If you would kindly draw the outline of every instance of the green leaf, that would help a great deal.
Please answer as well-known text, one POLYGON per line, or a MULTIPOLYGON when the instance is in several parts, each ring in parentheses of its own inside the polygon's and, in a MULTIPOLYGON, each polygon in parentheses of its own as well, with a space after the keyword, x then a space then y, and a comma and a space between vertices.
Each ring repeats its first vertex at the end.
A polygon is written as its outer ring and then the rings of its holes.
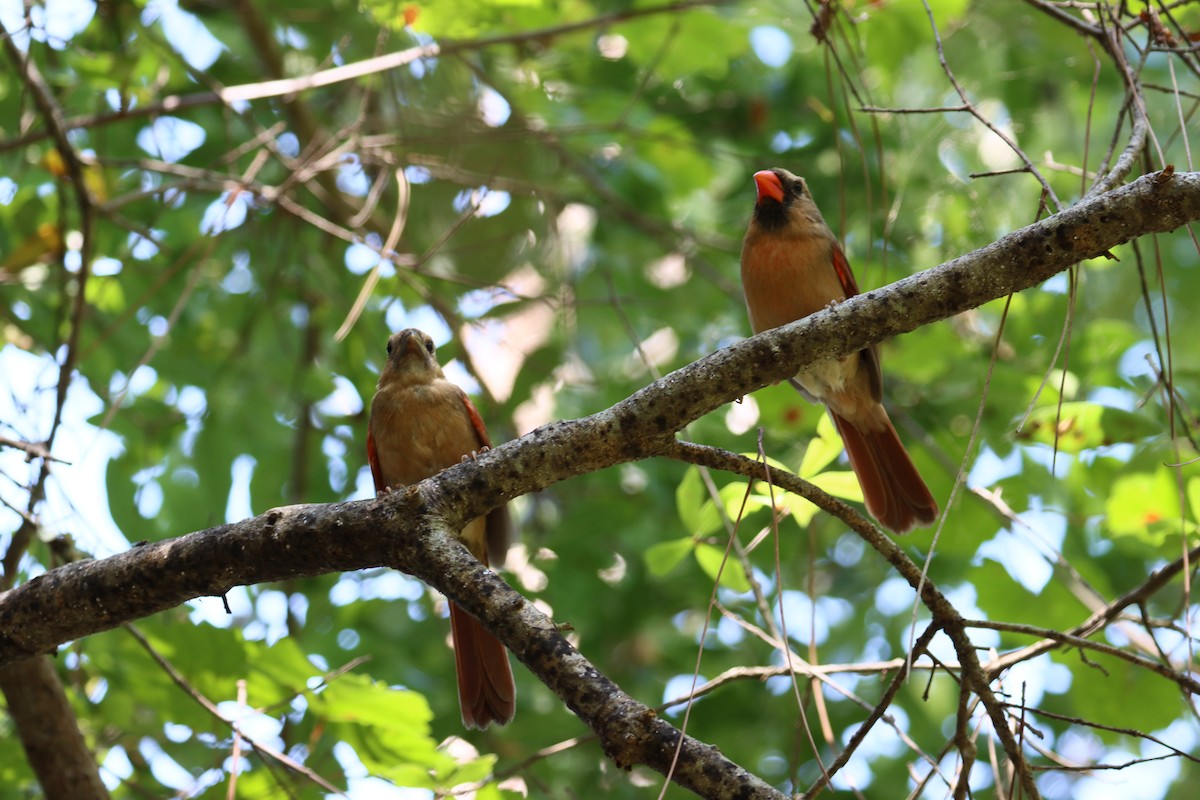
POLYGON ((750 482, 742 480, 733 480, 721 487, 718 492, 721 502, 729 516, 733 519, 737 517, 744 504, 747 513, 758 505, 754 502, 755 494, 749 493, 750 482))
POLYGON ((1136 537, 1156 546, 1161 545, 1172 532, 1178 533, 1180 517, 1180 497, 1174 469, 1164 466, 1152 472, 1140 472, 1121 476, 1115 480, 1105 508, 1107 512, 1107 528, 1113 535, 1136 537))
POLYGON ((969 0, 933 0, 929 3, 929 7, 943 25, 957 23, 962 16, 966 13, 969 5, 969 0))
POLYGON ((692 537, 683 538, 656 543, 647 548, 644 556, 647 567, 652 575, 663 577, 674 569, 692 550, 695 542, 692 537))
MULTIPOLYGON (((715 503, 711 500, 705 500, 700 506, 695 515, 695 526, 691 531, 693 536, 704 536, 724 529, 721 515, 715 503)), ((728 513, 736 513, 736 506, 734 511, 728 512, 729 506, 725 506, 728 513)))
MULTIPOLYGON (((179 611, 139 623, 139 629, 156 652, 171 663, 197 692, 216 703, 236 698, 238 680, 246 680, 248 702, 257 709, 276 706, 303 692, 307 680, 317 672, 293 639, 282 639, 270 648, 264 642, 246 642, 239 631, 216 628, 210 625, 190 623, 179 611)), ((160 722, 169 721, 225 737, 230 731, 178 687, 128 632, 119 630, 87 640, 87 654, 92 664, 105 675, 110 687, 103 700, 107 712, 117 719, 133 720, 150 711, 160 722)))
POLYGON ((803 478, 809 479, 834 461, 843 450, 844 446, 829 415, 821 415, 817 428, 818 435, 810 440, 805 450, 804 456, 799 469, 798 475, 803 478))
POLYGON ((788 510, 792 518, 800 528, 806 528, 820 510, 817 506, 804 498, 790 493, 782 493, 781 505, 788 510))
POLYGON ((695 549, 695 557, 702 570, 713 580, 719 580, 721 585, 740 593, 748 592, 751 588, 744 569, 740 562, 733 558, 726 559, 726 553, 724 549, 705 543, 699 543, 695 549))
MULTIPOLYGON (((756 490, 747 496, 748 483, 742 481, 733 481, 720 489, 720 496, 727 512, 735 522, 740 512, 743 518, 758 510, 771 508, 771 496, 767 493, 768 485, 764 482, 755 483, 756 490)), ((787 494, 783 490, 775 489, 774 494, 777 499, 787 494)))
POLYGON ((851 471, 824 472, 813 477, 810 481, 816 486, 836 497, 855 502, 863 502, 863 495, 861 487, 856 475, 851 471))
MULTIPOLYGON (((1144 667, 1092 651, 1057 650, 1052 653, 1053 660, 1068 667, 1072 674, 1071 691, 1062 695, 1047 695, 1043 703, 1048 710, 1110 726, 1145 731, 1162 730, 1177 716, 1180 701, 1178 686, 1144 667), (1130 702, 1130 698, 1137 698, 1137 702, 1130 702)), ((1110 744, 1123 742, 1120 734, 1093 727, 1094 733, 1110 744)))
POLYGON ((506 13, 516 10, 535 9, 543 7, 543 0, 423 0, 419 3, 412 0, 368 0, 362 4, 380 24, 399 30, 411 21, 414 29, 440 37, 466 38, 477 36, 502 21, 506 13))
POLYGON ((676 508, 684 528, 690 532, 695 533, 712 529, 714 522, 709 515, 702 514, 704 505, 709 498, 698 468, 690 466, 676 488, 676 508))
POLYGON ((1188 505, 1193 520, 1200 520, 1200 476, 1193 476, 1187 481, 1186 490, 1188 505))
POLYGON ((1142 415, 1090 402, 1081 401, 1041 406, 1032 411, 1019 438, 1057 447, 1060 452, 1077 453, 1083 450, 1117 443, 1138 441, 1161 432, 1161 427, 1142 415))
POLYGON ((417 692, 393 688, 360 674, 343 675, 316 694, 311 707, 327 720, 334 732, 353 745, 358 755, 373 773, 412 787, 433 788, 451 778, 458 769, 452 758, 439 750, 430 730, 433 715, 425 698, 417 692))
POLYGON ((680 15, 655 15, 634 21, 625 26, 623 31, 628 39, 630 56, 643 65, 657 62, 658 70, 664 79, 669 80, 678 77, 692 79, 701 75, 718 79, 726 75, 737 57, 749 50, 749 43, 742 23, 726 15, 705 9, 697 9, 693 12, 680 15))
POLYGON ((117 314, 125 309, 126 303, 124 292, 118 276, 91 276, 88 281, 85 292, 87 302, 101 312, 107 314, 117 314))

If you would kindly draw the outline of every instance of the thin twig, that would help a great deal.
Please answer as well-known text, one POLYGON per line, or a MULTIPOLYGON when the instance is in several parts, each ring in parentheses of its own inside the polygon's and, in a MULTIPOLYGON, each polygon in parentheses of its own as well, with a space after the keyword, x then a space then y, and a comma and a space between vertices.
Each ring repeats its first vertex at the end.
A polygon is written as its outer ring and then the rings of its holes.
POLYGON ((11 439, 7 437, 0 436, 0 447, 8 447, 26 452, 26 461, 31 461, 35 458, 48 460, 68 465, 72 463, 52 455, 47 444, 43 442, 33 442, 11 439))

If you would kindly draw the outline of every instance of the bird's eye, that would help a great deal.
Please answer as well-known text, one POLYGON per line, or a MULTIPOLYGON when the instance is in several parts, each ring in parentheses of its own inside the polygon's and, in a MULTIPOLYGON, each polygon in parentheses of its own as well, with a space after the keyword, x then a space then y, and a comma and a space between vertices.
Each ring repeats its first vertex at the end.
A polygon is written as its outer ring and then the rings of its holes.
POLYGON ((393 348, 391 340, 389 340, 386 348, 387 354, 389 357, 392 353, 393 348))
POLYGON ((433 355, 435 351, 435 346, 433 340, 430 338, 425 338, 425 348, 430 355, 433 355))

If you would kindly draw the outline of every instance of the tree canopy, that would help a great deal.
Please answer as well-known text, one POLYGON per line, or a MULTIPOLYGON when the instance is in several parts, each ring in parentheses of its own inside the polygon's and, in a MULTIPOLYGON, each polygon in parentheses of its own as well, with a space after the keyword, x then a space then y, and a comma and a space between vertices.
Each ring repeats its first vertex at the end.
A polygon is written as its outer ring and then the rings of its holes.
POLYGON ((853 791, 869 797, 1188 797, 1197 772, 1194 570, 1200 482, 1194 411, 1200 376, 1191 305, 1200 293, 1200 181, 1190 148, 1200 96, 1200 7, 1195 4, 895 2, 386 2, 62 2, 0 5, 0 559, 0 689, 6 699, 0 797, 216 797, 647 796, 764 797, 853 791), (409 326, 432 333, 447 374, 473 397, 498 447, 415 488, 376 499, 365 455, 366 417, 390 333, 409 326), (755 199, 753 172, 778 165, 804 176, 854 268, 863 296, 750 340, 737 259, 755 199), (943 510, 937 525, 892 540, 872 527, 832 422, 785 382, 798 368, 879 342, 891 418, 943 510), (511 725, 467 733, 459 717, 444 592, 475 614, 513 650, 518 709, 511 725), (498 582, 443 534, 507 501, 519 536, 498 582))

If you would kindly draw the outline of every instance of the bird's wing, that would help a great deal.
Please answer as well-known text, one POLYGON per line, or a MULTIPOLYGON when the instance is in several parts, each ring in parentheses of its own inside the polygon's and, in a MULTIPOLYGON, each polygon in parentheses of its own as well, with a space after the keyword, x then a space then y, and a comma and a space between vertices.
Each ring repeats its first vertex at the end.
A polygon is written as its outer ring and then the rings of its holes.
POLYGON ((485 447, 490 448, 491 444, 486 428, 480 414, 474 404, 463 390, 459 387, 459 394, 463 403, 469 419, 474 429, 481 449, 485 447))
POLYGON ((834 267, 846 297, 848 298, 859 294, 859 290, 849 264, 840 246, 834 244, 832 250, 832 259, 834 267))
MULTIPOLYGON (((882 379, 880 358, 876 344, 871 346, 859 352, 868 371, 872 395, 877 402, 882 402, 882 379)), ((832 261, 840 283, 847 298, 857 295, 859 291, 853 274, 849 264, 840 246, 834 244, 832 254, 832 261)))
POLYGON ((387 487, 383 479, 382 473, 373 435, 368 429, 367 444, 367 456, 375 486, 377 492, 383 492, 387 487))
MULTIPOLYGON (((503 566, 512 536, 512 521, 506 504, 490 511, 486 519, 487 558, 484 563, 490 563, 496 568, 503 566)), ((477 437, 481 449, 491 447, 491 442, 480 414, 468 396, 459 388, 460 396, 477 437)))

